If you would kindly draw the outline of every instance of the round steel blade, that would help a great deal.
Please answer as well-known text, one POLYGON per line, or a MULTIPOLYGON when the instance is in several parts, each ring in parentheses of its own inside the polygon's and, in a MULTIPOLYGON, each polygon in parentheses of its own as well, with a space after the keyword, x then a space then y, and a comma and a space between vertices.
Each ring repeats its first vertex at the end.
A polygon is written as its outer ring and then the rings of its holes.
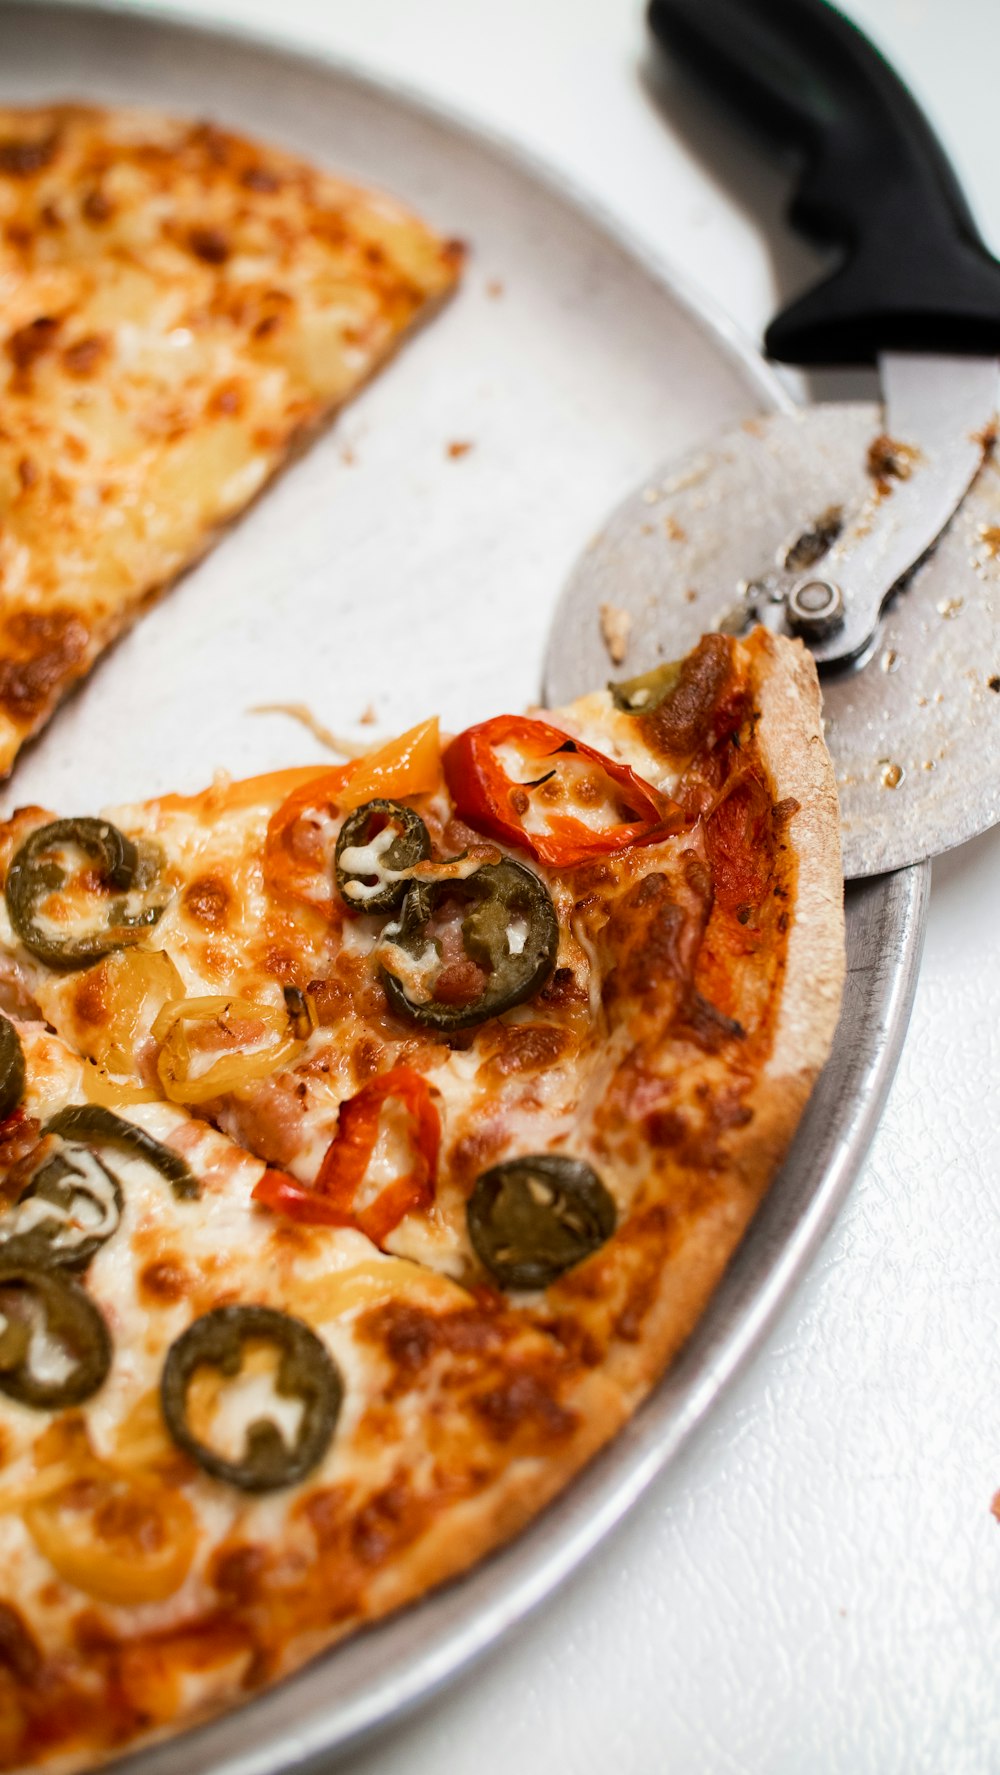
MULTIPOLYGON (((706 630, 738 624, 747 609, 740 590, 749 581, 779 582, 804 551, 818 567, 823 538, 835 530, 837 510, 849 515, 871 500, 892 495, 876 481, 881 410, 874 405, 830 404, 754 419, 682 460, 662 466, 614 514, 577 562, 557 608, 546 659, 545 700, 555 706, 611 678, 624 678, 686 652, 706 630)), ((991 456, 930 556, 913 573, 884 613, 874 647, 862 664, 822 678, 827 739, 834 760, 842 810, 845 874, 850 878, 882 873, 944 851, 1000 821, 1000 467, 991 456)))

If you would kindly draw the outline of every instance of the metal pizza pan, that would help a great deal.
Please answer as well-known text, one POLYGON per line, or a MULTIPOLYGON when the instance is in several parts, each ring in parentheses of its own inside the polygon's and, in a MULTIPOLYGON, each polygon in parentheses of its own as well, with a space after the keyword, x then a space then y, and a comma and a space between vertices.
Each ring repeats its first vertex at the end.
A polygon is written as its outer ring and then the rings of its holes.
MULTIPOLYGON (((789 406, 763 361, 706 300, 568 185, 495 136, 356 70, 227 29, 168 22, 140 8, 3 1, 0 5, 0 100, 13 103, 70 96, 191 112, 281 142, 390 190, 474 246, 463 290, 197 568, 116 647, 23 757, 4 797, 81 812, 169 788, 199 787, 216 766, 242 773, 322 756, 316 743, 283 717, 251 714, 261 702, 302 701, 342 733, 371 701, 386 732, 438 707, 447 727, 536 698, 544 641, 561 585, 594 517, 626 493, 650 461, 673 455, 747 416, 789 406)), ((566 1578, 671 1462, 780 1309, 859 1170, 894 1072, 915 986, 930 875, 926 865, 853 885, 847 892, 849 981, 835 1046, 789 1156, 704 1318, 679 1360, 621 1436, 521 1536, 466 1576, 314 1662, 295 1677, 220 1719, 123 1761, 146 1775, 305 1775, 452 1680, 566 1578)))

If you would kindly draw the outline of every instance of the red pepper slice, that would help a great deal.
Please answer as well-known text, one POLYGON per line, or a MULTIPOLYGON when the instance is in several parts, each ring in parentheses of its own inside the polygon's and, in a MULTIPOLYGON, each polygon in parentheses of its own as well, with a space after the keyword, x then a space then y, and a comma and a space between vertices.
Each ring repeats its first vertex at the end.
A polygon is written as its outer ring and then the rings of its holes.
POLYGON ((294 1220, 304 1223, 349 1226, 360 1230, 379 1246, 406 1215, 432 1205, 440 1141, 440 1119, 425 1077, 405 1065, 372 1080, 340 1106, 337 1129, 312 1186, 305 1186, 280 1171, 267 1170, 253 1191, 254 1199, 294 1220), (402 1102, 411 1120, 410 1138, 413 1157, 411 1169, 385 1186, 373 1200, 359 1209, 355 1203, 376 1144, 382 1107, 389 1097, 402 1102))
POLYGON ((465 730, 450 745, 444 755, 445 778, 459 816, 479 831, 530 852, 540 861, 558 867, 578 864, 611 852, 658 841, 684 823, 681 810, 628 766, 610 758, 543 720, 502 714, 465 730), (602 773, 627 817, 597 830, 578 817, 560 811, 557 800, 538 793, 552 776, 559 774, 560 761, 573 757, 586 760, 602 773), (524 783, 511 779, 497 755, 497 748, 505 744, 516 746, 530 768, 533 781, 524 783), (545 815, 545 829, 528 831, 524 819, 532 806, 545 815))
POLYGON ((353 761, 335 769, 320 771, 299 786, 282 802, 269 821, 263 852, 263 873, 266 884, 277 896, 297 899, 318 910, 326 910, 315 893, 321 862, 315 854, 315 836, 307 824, 303 834, 298 824, 304 815, 322 810, 335 811, 339 806, 339 799, 357 768, 353 761))

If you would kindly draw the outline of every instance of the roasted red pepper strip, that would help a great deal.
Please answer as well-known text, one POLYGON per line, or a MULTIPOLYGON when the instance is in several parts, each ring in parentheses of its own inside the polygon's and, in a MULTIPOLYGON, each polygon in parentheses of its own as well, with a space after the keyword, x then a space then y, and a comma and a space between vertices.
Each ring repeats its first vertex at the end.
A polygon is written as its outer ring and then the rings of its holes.
POLYGON ((540 861, 557 867, 575 865, 614 851, 655 842, 684 823, 680 808, 632 770, 544 721, 503 714, 463 731, 450 745, 444 755, 445 778, 459 816, 478 831, 530 852, 540 861), (613 786, 616 798, 630 817, 599 830, 537 797, 533 806, 545 814, 545 830, 527 831, 524 821, 539 783, 522 783, 510 778, 496 754, 498 746, 513 744, 530 764, 532 776, 544 779, 558 770, 560 759, 575 756, 595 764, 613 786))
POLYGON ((321 771, 295 789, 273 814, 268 826, 263 853, 263 873, 266 884, 276 895, 296 899, 323 911, 326 907, 317 897, 317 884, 324 861, 318 850, 318 827, 314 819, 300 826, 303 816, 317 814, 320 810, 332 812, 339 808, 339 796, 346 788, 357 766, 354 761, 335 769, 321 771))
POLYGON ((408 1213, 428 1208, 433 1202, 440 1138, 440 1120, 425 1077, 404 1065, 373 1080, 340 1106, 337 1129, 312 1186, 305 1186, 281 1172, 268 1170, 253 1191, 254 1199, 292 1219, 305 1223, 357 1227, 379 1246, 408 1213), (413 1160, 410 1170, 384 1187, 374 1199, 359 1209, 355 1204, 376 1144, 382 1107, 389 1097, 402 1102, 411 1120, 410 1138, 413 1160))

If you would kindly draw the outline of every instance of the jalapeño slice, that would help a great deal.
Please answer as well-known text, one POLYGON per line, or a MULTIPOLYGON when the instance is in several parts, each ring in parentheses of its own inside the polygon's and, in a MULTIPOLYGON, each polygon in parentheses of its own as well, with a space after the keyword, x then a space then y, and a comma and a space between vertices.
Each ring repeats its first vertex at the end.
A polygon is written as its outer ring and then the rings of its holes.
POLYGON ((483 1264, 504 1289, 542 1289, 598 1249, 615 1231, 617 1211, 612 1197, 594 1170, 586 1162, 561 1154, 546 1153, 517 1158, 492 1167, 478 1177, 466 1209, 470 1241, 483 1264))
POLYGON ((0 1121, 4 1120, 16 1110, 24 1095, 26 1076, 24 1054, 18 1034, 12 1023, 4 1016, 0 1015, 0 1121))
POLYGON ((0 1265, 25 1264, 38 1269, 83 1269, 119 1226, 124 1203, 121 1185, 115 1174, 87 1146, 68 1144, 45 1160, 16 1204, 0 1218, 0 1265))
POLYGON ((61 1270, 46 1270, 32 1265, 0 1263, 0 1392, 21 1403, 38 1409, 57 1410, 80 1404, 100 1388, 108 1372, 113 1351, 105 1319, 87 1294, 61 1270))
POLYGON ((430 833, 424 822, 415 811, 398 802, 378 797, 357 808, 346 817, 337 841, 335 856, 336 883, 341 896, 350 908, 365 912, 392 911, 400 905, 407 891, 408 881, 391 877, 431 857, 430 833))
POLYGON ((181 1155, 135 1124, 127 1121, 108 1108, 100 1105, 68 1106, 46 1122, 43 1133, 59 1135, 68 1140, 112 1146, 135 1158, 142 1159, 159 1172, 169 1183, 176 1197, 183 1199, 196 1199, 201 1193, 201 1183, 181 1155))
POLYGON ((382 981, 391 1009, 410 1020, 441 1031, 461 1030, 479 1024, 529 999, 545 983, 555 962, 560 932, 549 892, 540 878, 524 865, 506 857, 497 864, 483 864, 467 877, 434 883, 416 882, 409 887, 401 911, 398 930, 383 943, 382 981), (461 922, 462 947, 467 958, 478 966, 484 980, 481 990, 469 1001, 456 1003, 435 997, 433 983, 428 998, 414 997, 393 968, 392 949, 397 948, 423 965, 429 949, 433 959, 437 949, 429 929, 435 913, 452 899, 467 906, 461 922))
POLYGON ((151 850, 140 848, 108 821, 89 817, 56 820, 34 831, 15 854, 6 877, 5 897, 13 930, 25 947, 52 969, 66 972, 88 967, 110 952, 140 940, 146 928, 158 920, 164 906, 148 906, 130 914, 123 897, 109 898, 109 891, 117 890, 120 895, 150 887, 157 868, 151 850), (44 902, 67 883, 67 871, 55 853, 75 846, 95 865, 100 885, 95 891, 96 906, 104 911, 104 920, 76 935, 44 919, 44 902))
POLYGON ((161 1383, 161 1403, 168 1430, 178 1446, 210 1475, 251 1493, 268 1492, 297 1483, 320 1463, 330 1443, 344 1394, 340 1373, 322 1342, 305 1323, 283 1312, 260 1305, 234 1305, 214 1309, 192 1323, 168 1350, 161 1383), (190 1389, 198 1369, 214 1368, 225 1378, 234 1379, 243 1369, 245 1346, 252 1343, 271 1345, 280 1357, 273 1385, 278 1395, 300 1402, 301 1414, 293 1442, 289 1442, 273 1419, 262 1417, 248 1424, 242 1455, 229 1459, 196 1434, 189 1420, 190 1389))
POLYGON ((609 682, 608 687, 615 707, 625 713, 635 715, 647 715, 658 709, 674 691, 680 682, 683 661, 670 661, 659 665, 646 672, 624 681, 609 682))

